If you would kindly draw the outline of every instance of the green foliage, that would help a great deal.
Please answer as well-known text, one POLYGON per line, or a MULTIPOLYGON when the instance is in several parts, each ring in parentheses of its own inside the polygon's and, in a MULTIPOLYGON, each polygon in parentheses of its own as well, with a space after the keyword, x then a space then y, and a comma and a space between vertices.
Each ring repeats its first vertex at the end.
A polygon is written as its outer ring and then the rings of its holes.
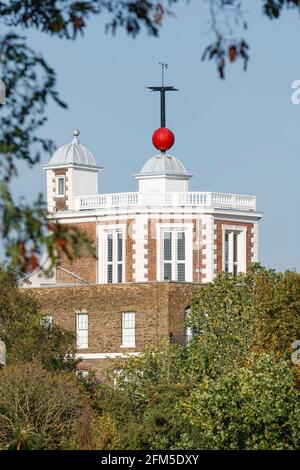
POLYGON ((289 358, 291 353, 291 344, 300 337, 300 275, 294 272, 278 273, 272 270, 265 270, 255 265, 248 273, 235 276, 228 274, 222 274, 211 284, 200 290, 194 301, 189 323, 194 333, 194 337, 190 344, 190 356, 192 375, 199 378, 204 375, 216 376, 242 364, 247 357, 250 351, 275 353, 289 358))
POLYGON ((278 355, 282 355, 289 359, 291 354, 291 346, 292 342, 300 338, 300 276, 297 272, 289 271, 282 273, 277 273, 271 270, 267 271, 261 270, 255 274, 254 307, 255 327, 252 344, 253 350, 260 352, 274 352, 278 355))
POLYGON ((99 415, 110 415, 119 428, 121 448, 126 449, 180 449, 185 441, 186 448, 194 448, 195 433, 187 420, 178 410, 178 402, 188 396, 189 386, 184 383, 184 373, 186 350, 180 346, 165 344, 153 348, 148 348, 138 357, 115 360, 109 372, 109 379, 114 381, 115 387, 104 386, 100 387, 92 399, 95 410, 99 415))
POLYGON ((45 370, 37 363, 5 366, 0 372, 0 449, 53 449, 66 448, 74 435, 84 404, 84 395, 75 377, 67 373, 56 373, 45 370))
POLYGON ((138 356, 115 360, 108 374, 112 386, 96 385, 89 390, 94 411, 98 416, 110 417, 113 429, 118 431, 121 449, 296 449, 299 445, 299 422, 300 402, 296 376, 290 360, 292 342, 300 337, 299 310, 300 293, 299 289, 300 275, 293 272, 277 273, 272 270, 265 270, 256 264, 248 273, 237 276, 222 274, 212 283, 200 289, 193 303, 189 323, 193 331, 193 339, 186 348, 176 345, 162 344, 158 347, 148 349, 138 356))
MULTIPOLYGON (((206 47, 202 56, 202 60, 209 60, 215 62, 220 79, 225 79, 225 74, 226 66, 240 60, 242 61, 244 70, 247 70, 249 59, 249 44, 245 38, 248 27, 248 23, 245 16, 246 9, 243 1, 239 0, 209 0, 209 10, 211 22, 211 30, 216 39, 206 47), (236 33, 240 30, 242 33, 242 37, 236 33)), ((262 12, 265 17, 271 20, 279 18, 284 11, 293 9, 299 13, 300 9, 300 4, 299 0, 262 0, 262 12)))
POLYGON ((18 286, 18 278, 15 273, 0 270, 0 338, 5 342, 7 351, 7 364, 29 362, 39 360, 46 369, 58 369, 73 370, 78 361, 75 358, 75 341, 74 334, 58 327, 54 325, 50 330, 43 325, 43 313, 29 291, 25 290, 20 290, 18 286))
POLYGON ((299 393, 294 386, 294 374, 289 364, 283 359, 276 361, 274 357, 269 355, 262 355, 258 357, 252 355, 244 366, 233 370, 214 378, 206 378, 195 387, 188 400, 181 404, 184 412, 192 424, 200 428, 202 435, 202 443, 206 449, 245 449, 250 450, 275 449, 298 449, 300 444, 300 406, 299 393))
POLYGON ((116 450, 121 449, 121 440, 120 435, 115 422, 109 415, 103 415, 105 416, 100 416, 94 419, 93 428, 92 427, 93 437, 93 448, 99 450, 116 450))
POLYGON ((0 228, 7 255, 12 267, 17 267, 23 272, 33 271, 39 264, 38 258, 44 250, 48 252, 51 262, 49 269, 53 267, 57 261, 56 252, 63 242, 66 249, 71 256, 78 256, 81 252, 79 247, 85 247, 94 255, 94 250, 88 237, 75 228, 63 228, 57 224, 50 224, 47 218, 46 206, 41 194, 32 207, 23 201, 15 202, 10 191, 10 184, 11 178, 17 175, 17 160, 24 160, 31 166, 39 162, 41 151, 51 153, 54 149, 54 142, 38 137, 36 132, 46 121, 45 108, 49 100, 53 99, 60 107, 66 105, 61 101, 55 88, 56 79, 54 70, 47 64, 45 60, 26 45, 24 39, 14 34, 10 33, 0 38, 2 71, 6 86, 6 104, 0 107, 1 130, 0 135, 0 154, 3 158, 0 162, 0 228))
POLYGON ((300 8, 300 4, 299 0, 264 0, 263 3, 263 13, 268 17, 271 19, 277 19, 280 17, 284 10, 290 9, 293 8, 298 10, 299 12, 300 8))
POLYGON ((253 331, 253 311, 252 307, 253 279, 243 275, 235 276, 225 274, 220 276, 212 283, 200 290, 193 303, 191 314, 188 321, 193 331, 193 338, 189 345, 191 366, 195 378, 205 375, 214 375, 232 368, 248 354, 250 346, 249 341, 253 331))
POLYGON ((124 450, 129 449, 161 450, 192 449, 299 449, 300 421, 299 368, 293 367, 290 360, 290 345, 300 335, 299 316, 299 274, 292 272, 278 273, 255 266, 247 273, 236 277, 226 274, 219 276, 216 281, 200 289, 193 303, 189 323, 195 335, 187 347, 165 343, 147 349, 138 356, 129 356, 114 360, 107 372, 107 382, 102 385, 92 373, 87 381, 75 379, 73 353, 73 335, 58 328, 47 329, 41 323, 42 314, 28 291, 18 289, 19 279, 14 272, 0 271, 0 336, 7 345, 9 365, 0 370, 0 448, 55 448, 124 450), (40 416, 47 413, 47 422, 42 426, 40 416), (70 361, 65 356, 69 351, 70 361))

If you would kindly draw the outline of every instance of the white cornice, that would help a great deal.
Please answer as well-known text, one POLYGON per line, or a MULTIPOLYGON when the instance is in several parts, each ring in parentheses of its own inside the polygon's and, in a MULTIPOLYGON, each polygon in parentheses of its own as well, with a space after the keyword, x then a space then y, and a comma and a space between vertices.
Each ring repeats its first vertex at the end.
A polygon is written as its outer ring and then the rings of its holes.
POLYGON ((78 169, 82 169, 86 171, 99 171, 103 169, 103 167, 95 165, 97 166, 95 166, 78 164, 73 164, 72 162, 72 164, 52 165, 48 165, 42 166, 42 169, 46 170, 65 169, 71 168, 78 169))
POLYGON ((121 358, 125 358, 129 356, 137 356, 141 353, 139 352, 135 352, 117 353, 108 352, 106 353, 78 353, 74 356, 78 359, 88 360, 107 359, 121 358))
POLYGON ((172 218, 177 217, 182 218, 197 215, 211 215, 218 219, 224 219, 232 217, 243 222, 247 221, 251 222, 260 220, 263 216, 263 212, 253 211, 239 211, 216 209, 206 209, 194 207, 167 208, 159 207, 150 209, 148 208, 136 208, 134 209, 125 209, 127 208, 111 210, 103 209, 80 211, 62 211, 51 214, 47 217, 54 220, 60 220, 61 223, 93 222, 99 219, 114 217, 114 218, 128 218, 136 215, 157 216, 172 215, 172 218))

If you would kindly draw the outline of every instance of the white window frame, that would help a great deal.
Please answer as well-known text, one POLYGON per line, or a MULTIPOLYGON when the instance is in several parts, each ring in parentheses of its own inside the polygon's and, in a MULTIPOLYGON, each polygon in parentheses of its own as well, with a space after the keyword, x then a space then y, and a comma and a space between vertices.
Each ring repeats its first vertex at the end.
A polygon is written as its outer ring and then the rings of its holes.
POLYGON ((108 265, 112 265, 112 283, 124 283, 124 251, 125 247, 124 240, 124 235, 122 230, 108 230, 106 236, 105 244, 106 258, 106 283, 108 283, 108 265), (108 262, 107 256, 108 254, 108 235, 112 235, 113 250, 112 251, 112 261, 108 262), (121 262, 118 258, 118 236, 120 233, 122 236, 122 257, 121 262), (122 278, 120 282, 118 275, 118 268, 121 264, 122 268, 122 278))
POLYGON ((108 263, 107 259, 108 241, 108 235, 110 232, 113 236, 113 261, 111 262, 112 266, 112 283, 123 283, 125 282, 126 267, 125 262, 126 252, 125 254, 126 240, 126 224, 115 224, 105 226, 99 225, 97 229, 98 237, 98 258, 97 281, 99 283, 103 283, 108 284, 108 263), (122 260, 118 262, 118 247, 117 245, 118 233, 122 233, 122 260), (122 281, 118 282, 118 265, 122 265, 122 281))
POLYGON ((222 269, 224 273, 226 267, 225 252, 225 236, 227 232, 229 236, 229 267, 228 272, 233 274, 234 270, 233 249, 233 235, 236 234, 237 236, 237 264, 236 262, 237 270, 237 274, 246 272, 247 268, 247 227, 230 225, 222 225, 222 269))
MULTIPOLYGON (((163 253, 162 252, 163 260, 163 280, 166 280, 164 276, 165 268, 165 264, 171 264, 171 279, 169 280, 174 280, 179 281, 178 270, 178 265, 183 264, 185 268, 186 273, 186 232, 183 230, 169 230, 167 229, 162 231, 162 241, 163 245, 162 249, 163 253), (167 261, 164 257, 164 250, 165 234, 170 232, 171 238, 171 259, 167 261), (185 237, 185 256, 183 260, 178 260, 178 244, 179 234, 183 233, 185 237)), ((180 281, 185 283, 185 278, 184 281, 180 281)), ((186 274, 185 277, 186 279, 186 274)))
POLYGON ((89 376, 89 370, 87 369, 77 369, 76 372, 76 376, 81 379, 83 380, 87 380, 89 376))
POLYGON ((88 346, 89 340, 89 334, 88 327, 89 321, 88 314, 85 310, 80 312, 76 312, 76 345, 77 349, 88 349, 89 345, 88 346), (84 320, 81 324, 80 320, 84 320), (84 319, 79 317, 85 317, 84 319), (85 332, 84 334, 81 332, 85 332))
POLYGON ((192 338, 193 332, 191 327, 187 325, 187 322, 192 310, 190 307, 189 307, 184 310, 184 327, 185 345, 186 345, 189 343, 192 338))
POLYGON ((171 262, 172 268, 172 281, 177 281, 178 279, 178 264, 185 264, 185 281, 178 281, 180 282, 193 282, 193 240, 192 236, 193 232, 193 223, 176 223, 172 224, 157 224, 156 232, 157 242, 157 281, 164 281, 164 232, 172 232, 172 258, 171 262), (185 233, 185 260, 178 260, 177 251, 177 247, 178 233, 183 232, 185 233))
POLYGON ((124 348, 134 348, 136 345, 136 316, 135 312, 122 312, 122 342, 121 347, 124 348), (129 323, 129 325, 134 325, 132 326, 128 326, 129 323), (130 332, 132 334, 127 334, 130 332))
POLYGON ((56 197, 61 197, 61 198, 65 197, 66 192, 65 181, 65 176, 63 175, 60 175, 56 176, 56 197), (62 179, 63 179, 63 190, 64 188, 63 194, 59 194, 59 180, 62 179))
POLYGON ((50 330, 52 329, 53 321, 53 315, 49 314, 45 315, 41 318, 41 325, 46 328, 50 330))

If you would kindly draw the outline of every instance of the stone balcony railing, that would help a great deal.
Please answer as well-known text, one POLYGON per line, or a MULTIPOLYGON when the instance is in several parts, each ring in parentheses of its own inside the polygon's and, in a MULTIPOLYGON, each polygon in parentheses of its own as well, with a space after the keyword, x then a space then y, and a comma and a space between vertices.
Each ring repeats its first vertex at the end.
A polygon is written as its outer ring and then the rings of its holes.
POLYGON ((134 192, 129 192, 125 193, 120 193, 104 194, 76 196, 76 210, 108 209, 119 208, 128 208, 156 206, 178 207, 183 206, 195 206, 207 209, 222 209, 252 211, 256 211, 256 196, 251 196, 212 192, 167 192, 163 193, 151 192, 146 193, 134 192))

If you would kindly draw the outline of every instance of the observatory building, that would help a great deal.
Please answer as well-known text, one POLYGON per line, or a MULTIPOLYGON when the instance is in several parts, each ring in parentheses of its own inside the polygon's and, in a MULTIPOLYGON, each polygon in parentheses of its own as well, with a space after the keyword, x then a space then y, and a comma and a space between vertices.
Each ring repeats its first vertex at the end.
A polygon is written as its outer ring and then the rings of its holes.
POLYGON ((189 311, 191 299, 202 285, 213 281, 217 274, 224 271, 235 274, 245 272, 251 263, 258 261, 259 232, 258 225, 263 213, 257 211, 255 196, 209 192, 189 191, 189 181, 192 176, 181 161, 170 153, 175 136, 165 123, 165 93, 176 89, 163 86, 150 88, 161 93, 161 126, 153 134, 152 140, 157 153, 145 162, 134 176, 137 186, 137 191, 105 194, 101 192, 101 178, 103 169, 98 155, 94 155, 82 144, 78 129, 73 131, 73 140, 58 149, 44 168, 47 178, 47 200, 49 216, 53 221, 78 227, 87 234, 96 247, 96 259, 87 253, 71 262, 63 254, 52 278, 46 278, 35 272, 29 278, 29 286, 40 301, 48 320, 76 332, 78 354, 83 360, 79 366, 86 372, 92 367, 102 369, 106 358, 112 358, 125 353, 137 354, 147 346, 169 339, 185 343, 190 332, 185 326, 185 318, 189 311))

